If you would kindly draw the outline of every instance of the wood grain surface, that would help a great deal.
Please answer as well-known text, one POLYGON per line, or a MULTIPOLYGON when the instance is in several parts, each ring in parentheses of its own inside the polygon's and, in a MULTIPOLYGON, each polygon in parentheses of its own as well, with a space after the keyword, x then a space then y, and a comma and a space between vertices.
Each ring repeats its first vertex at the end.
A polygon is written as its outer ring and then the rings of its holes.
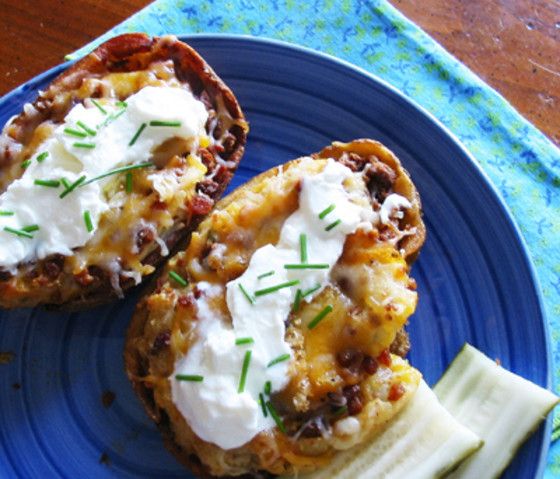
MULTIPOLYGON (((415 22, 504 96, 526 117, 551 138, 556 144, 560 146, 560 0, 390 0, 398 9, 415 22)), ((63 56, 88 42, 148 4, 148 0, 0 0, 0 94, 4 94, 39 73, 63 61, 63 56)))

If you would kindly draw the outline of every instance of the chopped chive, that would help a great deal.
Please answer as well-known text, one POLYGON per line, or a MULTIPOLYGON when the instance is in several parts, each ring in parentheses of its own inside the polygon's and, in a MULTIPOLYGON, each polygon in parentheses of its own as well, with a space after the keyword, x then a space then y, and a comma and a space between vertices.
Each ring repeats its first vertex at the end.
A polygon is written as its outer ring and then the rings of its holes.
POLYGON ((25 231, 9 227, 3 227, 4 231, 14 234, 18 236, 29 238, 33 238, 33 235, 25 231))
POLYGON ((259 279, 259 280, 269 276, 271 276, 275 274, 275 271, 270 271, 265 273, 264 273, 256 277, 259 279))
POLYGON ((252 344, 254 343, 254 339, 251 337, 245 337, 241 338, 237 338, 235 341, 236 346, 237 345, 241 345, 252 344))
POLYGON ((36 158, 39 163, 43 162, 49 155, 49 153, 50 152, 46 151, 38 155, 36 158))
POLYGON ((182 122, 178 121, 160 121, 154 120, 156 121, 150 121, 149 124, 150 126, 163 127, 180 127, 182 122))
POLYGON ((259 402, 261 406, 263 413, 264 417, 267 417, 268 415, 266 406, 263 394, 261 393, 259 393, 259 402))
POLYGON ((133 189, 133 178, 132 173, 128 172, 127 174, 126 172, 125 187, 125 191, 128 193, 132 193, 133 189))
POLYGON ((21 168, 24 169, 25 169, 31 164, 32 160, 29 159, 24 161, 21 164, 21 168))
POLYGON ((308 263, 304 264, 285 264, 284 267, 286 269, 327 269, 329 268, 329 264, 323 263, 325 264, 311 264, 308 263))
POLYGON ((85 138, 87 137, 87 133, 68 127, 63 130, 67 135, 68 135, 80 138, 85 138))
POLYGON ((146 123, 142 123, 130 141, 128 145, 129 146, 130 146, 134 145, 137 140, 146 127, 147 125, 146 123))
POLYGON ((266 401, 266 405, 271 415, 280 431, 285 434, 286 430, 284 424, 282 420, 279 416, 275 409, 270 401, 266 401))
POLYGON ((335 204, 331 204, 321 212, 318 215, 320 219, 323 219, 331 212, 336 208, 336 206, 335 204))
POLYGON ((22 228, 20 229, 23 231, 30 233, 36 231, 37 231, 40 229, 38 225, 34 224, 35 225, 29 225, 22 228))
POLYGON ((307 263, 308 259, 307 250, 307 238, 306 234, 302 233, 301 235, 300 233, 300 259, 301 263, 307 263))
POLYGON ((295 300, 292 309, 293 312, 297 312, 299 309, 301 302, 302 298, 302 294, 301 289, 299 289, 296 291, 295 300))
POLYGON ((91 128, 81 121, 78 121, 75 123, 89 135, 92 136, 96 136, 96 131, 91 128))
POLYGON ((308 325, 308 329, 314 329, 333 309, 332 305, 326 305, 324 309, 319 312, 308 325))
POLYGON ((253 305, 255 304, 255 300, 246 290, 243 286, 242 284, 238 283, 239 288, 248 301, 253 305))
POLYGON ((346 413, 348 410, 347 406, 342 406, 335 411, 334 411, 333 415, 336 417, 340 416, 346 413))
POLYGON ((65 189, 68 189, 71 185, 71 184, 68 179, 64 178, 60 178, 62 179, 60 180, 65 189))
POLYGON ((271 392, 272 384, 271 386, 271 381, 267 381, 265 384, 264 389, 264 393, 270 396, 271 392))
POLYGON ((111 175, 116 174, 123 172, 141 168, 147 168, 145 167, 155 166, 150 162, 146 162, 137 164, 133 165, 130 165, 114 169, 100 175, 96 177, 90 179, 81 184, 84 186, 93 182, 111 175))
POLYGON ((86 210, 83 215, 85 225, 88 232, 89 233, 91 233, 93 231, 94 227, 92 221, 90 212, 87 210, 86 210))
POLYGON ((282 355, 281 355, 272 360, 267 364, 267 368, 268 368, 277 364, 285 361, 290 359, 291 357, 291 355, 287 353, 282 355))
POLYGON ((14 212, 10 211, 0 211, 0 216, 14 216, 15 214, 14 212))
POLYGON ((107 110, 104 109, 99 102, 92 98, 91 97, 91 102, 99 109, 102 114, 107 115, 107 110))
POLYGON ((281 289, 297 285, 301 281, 297 280, 287 282, 278 284, 278 285, 273 286, 255 291, 254 294, 256 296, 261 296, 275 292, 281 289))
POLYGON ((123 108, 125 108, 129 105, 124 101, 120 101, 120 100, 116 102, 116 106, 123 108))
POLYGON ((244 390, 248 371, 251 359, 252 352, 253 351, 249 350, 245 352, 239 384, 238 389, 238 393, 242 393, 244 390))
POLYGON ((58 188, 60 185, 60 181, 58 180, 49 180, 35 179, 34 182, 35 185, 41 186, 54 188, 58 188))
POLYGON ((97 146, 96 145, 92 143, 75 142, 72 146, 76 148, 93 149, 97 146))
POLYGON ((75 182, 66 187, 65 191, 62 192, 58 197, 62 199, 74 190, 82 183, 85 181, 86 177, 85 175, 80 176, 75 182))
POLYGON ((111 121, 113 121, 117 119, 123 114, 125 113, 125 111, 124 109, 120 111, 117 114, 111 115, 111 121))
POLYGON ((175 374, 175 379, 179 381, 199 382, 203 382, 204 377, 200 375, 195 375, 177 374, 176 376, 175 374))
POLYGON ((337 226, 341 223, 341 220, 339 219, 330 224, 325 228, 325 231, 329 231, 336 227, 337 226))
POLYGON ((182 276, 177 273, 173 271, 168 272, 169 276, 170 277, 179 284, 184 287, 188 286, 188 282, 182 276))
POLYGON ((319 283, 318 285, 304 292, 302 292, 302 299, 308 296, 321 288, 321 286, 319 283))

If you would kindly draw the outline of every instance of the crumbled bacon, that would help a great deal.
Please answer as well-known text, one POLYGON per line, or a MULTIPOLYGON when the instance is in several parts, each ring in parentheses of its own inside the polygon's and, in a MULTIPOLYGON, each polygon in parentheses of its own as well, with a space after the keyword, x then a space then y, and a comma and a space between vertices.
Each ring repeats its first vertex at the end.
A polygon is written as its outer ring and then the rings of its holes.
POLYGON ((213 200, 205 196, 201 195, 196 195, 191 202, 191 212, 196 215, 204 215, 208 214, 211 210, 213 206, 214 202, 213 200))

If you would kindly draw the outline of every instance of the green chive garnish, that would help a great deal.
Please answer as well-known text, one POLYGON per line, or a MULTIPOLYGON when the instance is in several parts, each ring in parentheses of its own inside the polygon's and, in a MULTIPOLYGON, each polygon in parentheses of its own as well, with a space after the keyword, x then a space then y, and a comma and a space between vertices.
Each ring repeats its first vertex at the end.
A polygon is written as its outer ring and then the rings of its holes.
POLYGON ((43 162, 49 155, 49 153, 50 152, 46 151, 37 156, 36 158, 39 163, 43 162))
POLYGON ((68 135, 80 138, 85 138, 87 137, 87 133, 68 127, 63 130, 67 135, 68 135))
POLYGON ((336 227, 337 226, 341 223, 341 220, 339 219, 334 222, 328 225, 325 229, 325 231, 329 231, 336 227))
POLYGON ((339 408, 332 414, 335 416, 340 416, 346 413, 348 410, 347 406, 343 406, 339 408))
POLYGON ((327 269, 329 268, 329 264, 285 264, 284 267, 286 269, 327 269))
POLYGON ((238 391, 238 393, 242 393, 244 391, 248 370, 250 364, 252 352, 253 351, 249 350, 245 352, 239 384, 238 391))
POLYGON ((285 434, 286 430, 282 420, 281 419, 270 401, 266 401, 266 405, 271 415, 280 431, 285 434))
POLYGON ((332 305, 327 305, 323 310, 318 313, 315 317, 308 325, 308 329, 314 329, 333 309, 332 305))
POLYGON ((60 180, 65 189, 68 189, 71 185, 71 183, 65 178, 61 178, 61 180, 60 180))
POLYGON ((93 149, 97 146, 96 145, 92 143, 75 142, 72 146, 76 148, 93 149))
POLYGON ((248 301, 253 305, 255 304, 255 300, 246 290, 243 286, 242 284, 238 283, 239 288, 248 301))
POLYGON ((81 184, 85 181, 86 177, 84 174, 83 176, 79 177, 75 182, 66 187, 65 191, 60 194, 58 197, 62 199, 74 190, 81 184))
POLYGON ((173 271, 170 271, 169 273, 169 277, 170 277, 179 284, 184 287, 188 286, 188 283, 182 276, 177 273, 173 271))
POLYGON ((261 296, 275 292, 281 289, 297 285, 301 281, 297 280, 287 282, 283 283, 256 291, 254 293, 255 296, 261 296))
POLYGON ((0 216, 14 216, 15 214, 14 212, 10 211, 0 211, 0 216))
POLYGON ((147 125, 146 123, 142 123, 142 124, 138 129, 130 141, 128 145, 129 146, 130 146, 134 145, 137 140, 146 127, 147 125))
POLYGON ((301 233, 303 234, 300 234, 300 259, 301 263, 307 263, 308 258, 307 251, 307 238, 306 234, 301 233))
POLYGON ((100 110, 102 114, 106 115, 107 113, 107 111, 103 108, 99 102, 92 98, 93 99, 90 99, 93 104, 100 110))
POLYGON ((128 172, 127 174, 126 172, 125 187, 125 191, 128 193, 132 193, 133 187, 133 178, 132 173, 128 172))
POLYGON ((302 292, 302 299, 308 296, 321 288, 321 286, 319 283, 318 285, 304 292, 302 292))
POLYGON ((182 122, 178 121, 159 121, 155 120, 157 121, 150 121, 149 124, 150 126, 161 127, 180 127, 182 122))
POLYGON ((237 338, 235 341, 235 344, 238 345, 243 345, 250 344, 254 343, 254 339, 251 337, 245 337, 241 338, 237 338))
POLYGON ((75 123, 89 135, 92 136, 96 136, 96 131, 91 128, 81 121, 78 121, 75 123))
POLYGON ((119 173, 136 169, 149 167, 154 166, 152 162, 145 162, 134 165, 125 166, 111 170, 107 172, 96 177, 90 179, 84 182, 81 186, 84 186, 100 179, 119 173))
POLYGON ((116 106, 123 108, 125 108, 129 105, 124 101, 117 101, 116 104, 116 106))
POLYGON ((264 417, 267 417, 268 415, 266 406, 263 394, 261 393, 259 393, 259 402, 262 408, 263 413, 264 417))
POLYGON ((281 355, 272 360, 267 364, 267 368, 268 368, 277 364, 285 361, 290 359, 291 358, 290 354, 286 353, 286 354, 281 355))
POLYGON ((54 188, 58 188, 60 185, 60 181, 58 180, 49 180, 35 179, 34 182, 35 185, 41 186, 54 188))
POLYGON ((29 159, 24 161, 21 164, 21 168, 24 169, 25 169, 31 164, 32 160, 29 159))
POLYGON ((4 231, 14 234, 18 236, 29 238, 33 239, 33 235, 25 231, 9 227, 4 227, 4 231))
POLYGON ((319 214, 319 218, 322 219, 323 219, 331 212, 336 208, 335 204, 331 204, 321 212, 319 214))
POLYGON ((274 275, 276 273, 273 271, 269 271, 269 272, 261 274, 262 275, 257 276, 257 279, 262 279, 266 277, 274 275))
POLYGON ((270 396, 271 392, 271 381, 267 381, 265 384, 264 389, 264 393, 270 396))
POLYGON ((179 381, 202 382, 203 382, 204 377, 200 375, 195 375, 177 374, 176 376, 175 374, 175 379, 179 381))
POLYGON ((298 289, 296 292, 295 299, 292 310, 293 312, 297 312, 299 309, 302 298, 302 294, 301 289, 298 289))
POLYGON ((29 225, 22 228, 20 229, 23 231, 30 233, 36 231, 37 231, 40 229, 38 225, 34 224, 35 225, 29 225))
POLYGON ((92 232, 94 228, 91 217, 90 212, 87 210, 86 210, 83 215, 85 225, 88 232, 88 233, 92 232))

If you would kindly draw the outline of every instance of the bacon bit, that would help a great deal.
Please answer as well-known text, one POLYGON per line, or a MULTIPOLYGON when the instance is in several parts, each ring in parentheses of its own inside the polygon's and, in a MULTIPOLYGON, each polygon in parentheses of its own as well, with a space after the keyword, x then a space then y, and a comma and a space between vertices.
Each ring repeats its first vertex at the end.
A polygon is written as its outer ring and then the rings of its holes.
POLYGON ((198 215, 204 215, 208 214, 211 210, 213 206, 214 202, 213 200, 205 196, 197 195, 192 199, 191 204, 191 210, 193 214, 198 215))
POLYGON ((157 335, 154 341, 151 349, 150 354, 154 355, 159 353, 163 349, 169 346, 171 337, 171 333, 169 330, 165 330, 157 335))
POLYGON ((158 210, 166 210, 167 208, 167 203, 159 200, 157 200, 152 204, 152 208, 158 210))
POLYGON ((363 407, 362 400, 357 396, 352 396, 348 401, 347 407, 348 409, 348 414, 352 416, 358 414, 362 411, 363 407))
POLYGON ((146 244, 152 242, 155 238, 155 232, 150 228, 144 227, 139 230, 136 234, 136 240, 135 240, 137 248, 141 248, 146 244))
POLYGON ((44 266, 44 270, 45 274, 48 279, 53 280, 59 276, 62 271, 65 259, 64 255, 56 254, 51 258, 45 261, 44 266))
POLYGON ((213 171, 216 165, 216 160, 210 151, 206 148, 199 148, 198 153, 200 157, 203 164, 207 167, 209 171, 213 171))
POLYGON ((220 144, 217 143, 212 145, 209 148, 210 151, 217 155, 218 155, 224 152, 224 147, 220 144))
POLYGON ((391 357, 390 353, 388 349, 386 349, 377 357, 377 361, 387 367, 390 367, 392 363, 391 357))
POLYGON ((365 372, 369 375, 372 375, 376 373, 378 369, 378 363, 375 359, 370 356, 365 356, 362 362, 362 367, 365 372))
POLYGON ((406 391, 404 387, 401 383, 396 383, 391 385, 388 395, 388 400, 393 402, 398 400, 403 396, 406 391))
POLYGON ((180 306, 186 308, 192 308, 195 304, 195 299, 193 294, 189 293, 190 294, 184 294, 179 296, 177 301, 180 306))
POLYGON ((236 143, 236 139, 234 135, 230 133, 228 133, 223 141, 222 141, 225 152, 230 153, 234 148, 236 143))
POLYGON ((197 300, 198 299, 202 296, 203 293, 196 285, 193 290, 194 296, 197 300))

